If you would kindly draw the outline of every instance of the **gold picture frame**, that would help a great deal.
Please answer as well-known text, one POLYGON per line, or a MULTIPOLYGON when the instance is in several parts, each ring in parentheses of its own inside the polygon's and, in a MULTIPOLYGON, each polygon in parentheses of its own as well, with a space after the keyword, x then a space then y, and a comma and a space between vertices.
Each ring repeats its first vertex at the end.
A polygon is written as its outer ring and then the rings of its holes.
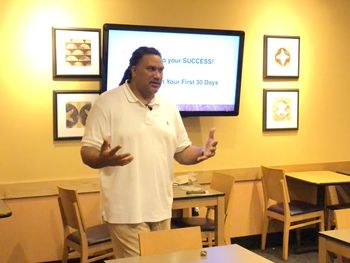
POLYGON ((264 78, 299 78, 300 52, 300 36, 278 36, 264 35, 264 65, 263 70, 264 78))
POLYGON ((263 94, 263 131, 280 130, 299 130, 299 90, 297 89, 280 90, 274 89, 264 89, 263 94))
POLYGON ((77 28, 56 28, 52 27, 53 49, 53 78, 90 78, 92 79, 101 77, 101 29, 77 28))
POLYGON ((100 93, 99 91, 78 90, 64 91, 57 91, 53 91, 54 133, 54 140, 80 140, 82 137, 84 132, 85 124, 88 114, 93 104, 98 97, 100 93))

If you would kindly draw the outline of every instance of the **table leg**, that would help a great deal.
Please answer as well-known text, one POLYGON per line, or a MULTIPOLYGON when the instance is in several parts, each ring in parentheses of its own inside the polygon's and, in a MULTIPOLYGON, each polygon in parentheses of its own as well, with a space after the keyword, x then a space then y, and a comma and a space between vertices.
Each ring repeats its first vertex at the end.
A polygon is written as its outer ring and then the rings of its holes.
POLYGON ((319 237, 319 241, 318 248, 319 246, 318 253, 318 263, 327 263, 327 257, 326 242, 325 238, 321 237, 319 237))
POLYGON ((317 190, 317 205, 321 207, 324 207, 325 210, 326 207, 325 197, 325 193, 326 187, 324 185, 318 185, 317 190))

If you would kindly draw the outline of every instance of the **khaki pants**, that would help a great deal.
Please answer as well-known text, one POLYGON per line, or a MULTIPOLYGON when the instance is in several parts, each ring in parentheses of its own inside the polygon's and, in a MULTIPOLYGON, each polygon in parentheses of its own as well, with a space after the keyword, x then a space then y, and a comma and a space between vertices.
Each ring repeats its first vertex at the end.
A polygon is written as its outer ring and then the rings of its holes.
POLYGON ((121 258, 135 256, 140 256, 140 251, 138 237, 138 232, 150 231, 165 230, 170 229, 170 219, 168 219, 158 222, 143 223, 137 224, 115 224, 107 223, 109 229, 111 234, 112 241, 114 252, 116 258, 121 258))

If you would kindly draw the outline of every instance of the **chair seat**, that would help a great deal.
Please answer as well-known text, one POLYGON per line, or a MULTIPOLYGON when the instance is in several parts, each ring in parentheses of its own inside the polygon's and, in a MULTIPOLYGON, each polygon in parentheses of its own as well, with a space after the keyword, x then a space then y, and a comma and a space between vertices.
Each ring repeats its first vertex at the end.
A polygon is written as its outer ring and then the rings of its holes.
POLYGON ((215 221, 209 218, 201 217, 189 217, 187 218, 176 218, 172 220, 172 224, 176 226, 177 227, 185 227, 196 226, 200 226, 202 232, 205 231, 215 231, 215 221))
MULTIPOLYGON (((106 224, 100 224, 102 225, 98 225, 87 228, 86 233, 87 237, 88 245, 94 245, 106 242, 111 240, 108 228, 106 224)), ((80 236, 79 235, 78 231, 76 231, 71 233, 68 237, 68 239, 76 243, 81 244, 80 236)))
POLYGON ((342 209, 350 208, 350 203, 338 203, 340 204, 332 205, 327 206, 327 209, 333 210, 337 210, 342 209))
MULTIPOLYGON (((300 215, 308 213, 315 212, 323 210, 323 208, 319 206, 315 205, 305 202, 297 200, 294 200, 289 203, 289 204, 291 216, 300 215)), ((279 203, 269 207, 268 210, 278 213, 283 215, 284 213, 283 203, 279 203)))

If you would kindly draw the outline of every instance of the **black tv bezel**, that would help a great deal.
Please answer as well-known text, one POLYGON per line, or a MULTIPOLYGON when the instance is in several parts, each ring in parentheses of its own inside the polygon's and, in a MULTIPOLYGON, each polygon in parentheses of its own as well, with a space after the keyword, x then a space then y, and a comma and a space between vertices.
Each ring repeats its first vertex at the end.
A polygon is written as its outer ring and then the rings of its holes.
POLYGON ((237 74, 235 93, 234 110, 230 111, 180 111, 181 117, 208 116, 239 116, 241 88, 242 73, 243 69, 243 56, 245 32, 240 30, 207 29, 201 28, 170 27, 162 26, 131 25, 129 24, 114 24, 108 23, 103 25, 103 41, 101 78, 101 93, 107 91, 107 80, 108 58, 108 44, 109 30, 117 30, 138 31, 153 32, 182 33, 197 34, 220 35, 231 35, 239 37, 239 48, 238 55, 237 74))

